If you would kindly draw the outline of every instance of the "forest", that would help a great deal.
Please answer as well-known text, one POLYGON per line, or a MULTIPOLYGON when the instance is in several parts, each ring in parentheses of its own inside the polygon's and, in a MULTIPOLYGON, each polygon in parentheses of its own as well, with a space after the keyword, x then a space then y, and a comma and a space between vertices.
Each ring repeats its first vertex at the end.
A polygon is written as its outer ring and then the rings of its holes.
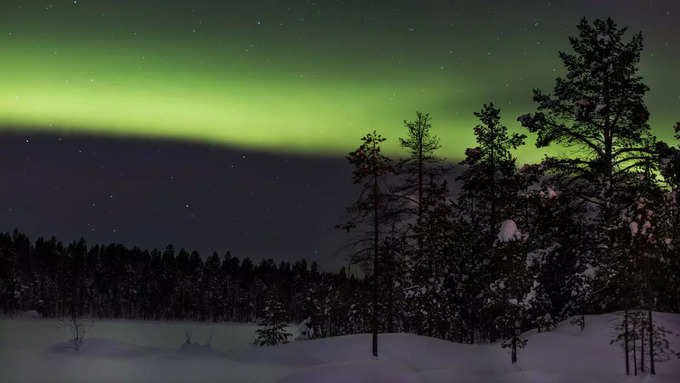
POLYGON ((404 121, 401 156, 389 157, 380 150, 386 138, 371 129, 347 157, 359 195, 339 220, 338 229, 346 231, 352 248, 351 261, 362 268, 359 276, 341 271, 321 271, 316 263, 259 261, 214 253, 208 257, 182 249, 144 250, 116 244, 88 246, 83 239, 66 245, 54 238, 32 240, 17 231, 0 235, 0 306, 4 313, 35 309, 45 317, 84 316, 107 318, 231 321, 305 322, 311 338, 373 332, 373 355, 378 355, 378 333, 408 332, 464 343, 501 342, 512 351, 512 363, 526 342, 519 334, 527 330, 550 331, 556 323, 571 318, 582 330, 587 324, 584 315, 620 311, 623 318, 613 341, 625 346, 639 338, 653 356, 658 334, 652 312, 680 312, 680 157, 680 122, 674 126, 675 140, 666 143, 652 134, 645 97, 649 89, 638 71, 643 45, 643 34, 630 34, 611 20, 582 20, 578 25, 578 34, 569 39, 572 51, 559 53, 565 75, 556 79, 552 91, 533 90, 536 109, 514 117, 521 127, 512 130, 504 125, 500 108, 489 101, 475 115, 480 123, 471 128, 478 145, 467 149, 457 165, 438 155, 441 145, 429 113, 417 112, 414 119, 404 121), (551 152, 539 163, 518 164, 517 151, 530 143, 551 152))

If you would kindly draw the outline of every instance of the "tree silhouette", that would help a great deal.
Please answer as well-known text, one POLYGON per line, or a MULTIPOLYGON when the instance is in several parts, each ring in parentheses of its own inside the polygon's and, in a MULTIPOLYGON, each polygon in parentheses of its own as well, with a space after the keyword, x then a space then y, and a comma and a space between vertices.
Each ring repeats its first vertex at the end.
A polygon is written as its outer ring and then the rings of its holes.
POLYGON ((458 201, 458 213, 463 232, 462 238, 467 242, 458 256, 459 272, 465 276, 465 288, 467 297, 463 297, 464 314, 470 340, 474 343, 474 331, 484 325, 483 330, 493 339, 495 334, 493 319, 497 315, 495 306, 484 307, 484 303, 491 294, 489 287, 499 270, 490 268, 489 265, 497 264, 495 243, 501 221, 512 218, 511 206, 517 191, 515 176, 516 170, 516 160, 511 151, 524 144, 525 136, 516 133, 510 134, 506 126, 501 124, 500 110, 491 103, 484 105, 481 111, 474 114, 482 123, 474 127, 474 132, 478 146, 465 150, 466 158, 460 164, 466 167, 457 180, 462 183, 458 201))
MULTIPOLYGON (((517 119, 533 133, 537 134, 536 146, 540 148, 555 144, 575 150, 579 157, 547 157, 546 162, 553 176, 567 180, 564 184, 596 212, 583 218, 591 223, 588 230, 595 233, 594 247, 582 254, 592 253, 596 256, 591 260, 598 269, 598 290, 611 289, 619 291, 617 304, 624 306, 624 350, 628 356, 628 307, 632 305, 631 284, 634 280, 628 244, 623 239, 628 229, 621 213, 635 202, 635 191, 631 188, 637 175, 642 177, 656 166, 656 145, 647 122, 649 117, 644 97, 648 89, 638 74, 638 66, 643 45, 642 33, 638 33, 626 42, 624 38, 627 28, 619 28, 612 19, 597 19, 592 24, 583 18, 578 26, 579 36, 569 38, 574 53, 559 52, 560 57, 567 70, 566 78, 557 78, 552 95, 534 89, 534 100, 538 105, 538 113, 522 115, 517 119)), ((630 372, 626 356, 626 373, 630 372)))
POLYGON ((536 146, 540 148, 555 144, 576 150, 580 158, 548 157, 547 163, 555 174, 569 178, 571 184, 576 184, 581 198, 599 208, 603 225, 612 225, 615 218, 617 186, 626 173, 652 164, 655 152, 654 141, 647 123, 649 114, 643 100, 648 88, 637 73, 640 56, 643 46, 641 33, 635 34, 630 41, 624 41, 625 28, 619 28, 611 19, 594 21, 592 25, 584 18, 578 26, 579 36, 569 38, 574 53, 559 52, 560 57, 567 70, 566 78, 557 78, 553 94, 545 94, 538 89, 534 90, 534 100, 538 105, 538 112, 521 116, 517 119, 533 133, 537 133, 536 146))
MULTIPOLYGON (((348 231, 364 226, 366 231, 372 243, 372 247, 360 246, 354 254, 355 259, 362 261, 372 258, 372 281, 373 279, 371 312, 372 346, 373 356, 378 357, 378 304, 380 277, 380 240, 382 219, 386 211, 386 204, 389 194, 384 179, 393 172, 391 160, 381 153, 380 144, 386 140, 375 131, 362 137, 362 144, 354 151, 349 153, 347 157, 350 164, 354 166, 353 177, 354 184, 360 185, 360 194, 356 202, 348 208, 351 218, 344 224, 338 226, 348 231)), ((365 243, 362 239, 359 243, 365 243)))

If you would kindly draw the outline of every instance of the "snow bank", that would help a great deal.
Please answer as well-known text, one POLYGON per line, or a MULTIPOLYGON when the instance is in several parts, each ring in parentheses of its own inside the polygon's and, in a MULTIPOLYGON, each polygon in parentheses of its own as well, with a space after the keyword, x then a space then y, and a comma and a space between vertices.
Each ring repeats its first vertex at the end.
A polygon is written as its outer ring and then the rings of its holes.
MULTIPOLYGON (((640 381, 640 377, 625 377, 622 351, 619 346, 608 344, 615 334, 613 328, 621 321, 620 313, 586 316, 586 326, 583 332, 566 321, 558 325, 553 331, 540 333, 533 331, 523 334, 528 340, 528 346, 519 352, 519 363, 513 366, 510 362, 509 351, 498 344, 469 345, 409 334, 380 334, 379 339, 379 359, 371 357, 370 333, 298 342, 272 347, 256 347, 251 344, 254 326, 234 324, 213 324, 202 327, 198 324, 130 321, 98 321, 92 329, 92 338, 86 338, 80 352, 73 351, 63 331, 47 320, 0 320, 0 381, 4 383, 23 382, 128 382, 132 383, 181 382, 248 382, 259 383, 356 382, 433 383, 456 382, 605 382, 640 381), (212 339, 211 348, 200 343, 179 347, 183 340, 182 330, 190 325, 199 333, 198 339, 212 339), (122 336, 139 338, 132 342, 121 341, 122 336)), ((680 382, 680 360, 657 363, 656 383, 680 382)), ((680 333, 680 314, 655 313, 655 321, 674 333, 680 333)), ((680 350, 680 337, 671 334, 669 340, 673 349, 680 350)))
POLYGON ((42 319, 42 315, 35 310, 28 310, 21 312, 18 316, 18 318, 25 319, 42 319))
POLYGON ((78 351, 75 351, 73 344, 69 341, 59 343, 49 347, 48 351, 53 353, 72 354, 82 356, 109 357, 114 358, 129 358, 157 354, 158 350, 150 347, 146 347, 114 341, 115 340, 97 338, 89 339, 85 338, 78 351))

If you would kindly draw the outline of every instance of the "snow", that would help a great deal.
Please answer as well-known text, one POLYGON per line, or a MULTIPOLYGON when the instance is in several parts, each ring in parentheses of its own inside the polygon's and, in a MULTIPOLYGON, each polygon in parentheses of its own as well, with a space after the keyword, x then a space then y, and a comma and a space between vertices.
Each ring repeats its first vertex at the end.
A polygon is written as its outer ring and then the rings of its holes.
POLYGON ((419 383, 424 381, 416 374, 416 372, 407 366, 379 360, 373 361, 366 361, 336 364, 328 364, 318 367, 313 367, 290 375, 279 381, 281 383, 344 383, 348 382, 357 383, 389 382, 392 383, 419 383))
POLYGON ((18 315, 19 318, 26 319, 40 319, 43 317, 35 310, 29 310, 21 312, 18 315))
POLYGON ((221 357, 225 355, 218 351, 214 350, 210 344, 189 343, 185 343, 179 348, 178 352, 186 356, 196 356, 198 357, 207 356, 221 357))
MULTIPOLYGON (((374 359, 370 352, 370 334, 360 334, 314 340, 300 341, 273 347, 256 347, 251 344, 256 326, 250 324, 137 321, 96 321, 79 352, 69 347, 67 334, 57 328, 54 320, 0 319, 0 381, 8 383, 19 382, 203 382, 322 383, 345 382, 441 383, 446 382, 602 382, 637 381, 640 377, 625 378, 622 352, 617 345, 610 345, 614 327, 621 319, 620 314, 586 315, 586 326, 583 332, 566 320, 550 332, 529 331, 523 335, 528 339, 528 346, 520 352, 518 365, 511 365, 508 351, 497 344, 469 345, 409 334, 381 334, 379 338, 379 359, 374 359), (189 327, 193 335, 191 345, 184 344, 184 331, 189 327)), ((657 363, 657 383, 677 382, 680 378, 680 360, 657 363)), ((680 314, 655 313, 655 317, 666 329, 680 333, 680 314)), ((671 348, 680 349, 680 337, 670 336, 671 348)))
POLYGON ((81 345, 79 351, 74 350, 72 342, 68 341, 58 343, 48 348, 48 352, 60 354, 70 354, 94 357, 121 358, 128 358, 154 354, 158 350, 151 347, 147 347, 115 341, 108 339, 92 338, 90 339, 85 339, 81 345))
POLYGON ((589 279, 593 279, 596 277, 599 270, 599 268, 595 266, 588 264, 587 263, 586 268, 583 273, 584 276, 589 279))
POLYGON ((552 188, 551 187, 547 187, 547 192, 541 191, 540 194, 541 197, 549 199, 553 199, 559 197, 559 193, 552 188))
POLYGON ((516 223, 512 220, 506 220, 501 223, 501 227, 500 231, 498 235, 498 240, 502 242, 509 242, 522 239, 522 234, 518 229, 516 223))
POLYGON ((602 32, 601 32, 599 33, 598 34, 597 39, 600 44, 607 46, 611 41, 611 36, 606 33, 602 32))
POLYGON ((633 236, 637 235, 639 228, 638 223, 634 221, 632 221, 629 225, 631 233, 632 237, 633 236))

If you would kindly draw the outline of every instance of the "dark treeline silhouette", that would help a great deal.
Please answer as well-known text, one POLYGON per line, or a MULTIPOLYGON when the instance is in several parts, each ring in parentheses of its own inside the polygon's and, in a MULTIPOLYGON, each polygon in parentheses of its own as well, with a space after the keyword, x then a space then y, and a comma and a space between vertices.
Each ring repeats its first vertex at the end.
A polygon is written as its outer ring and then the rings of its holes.
POLYGON ((119 244, 87 246, 84 239, 65 245, 53 238, 49 239, 39 238, 33 243, 25 234, 15 232, 0 234, 0 310, 9 314, 22 310, 36 310, 45 317, 82 316, 135 319, 219 321, 255 321, 263 312, 266 300, 273 298, 282 304, 289 320, 300 322, 308 318, 315 336, 325 336, 364 331, 368 328, 361 319, 367 297, 363 281, 345 273, 345 269, 332 273, 320 271, 316 263, 301 260, 292 264, 285 262, 276 263, 270 259, 255 264, 249 258, 239 259, 228 252, 223 256, 214 253, 204 260, 197 252, 177 251, 170 245, 164 251, 130 248, 119 244))

